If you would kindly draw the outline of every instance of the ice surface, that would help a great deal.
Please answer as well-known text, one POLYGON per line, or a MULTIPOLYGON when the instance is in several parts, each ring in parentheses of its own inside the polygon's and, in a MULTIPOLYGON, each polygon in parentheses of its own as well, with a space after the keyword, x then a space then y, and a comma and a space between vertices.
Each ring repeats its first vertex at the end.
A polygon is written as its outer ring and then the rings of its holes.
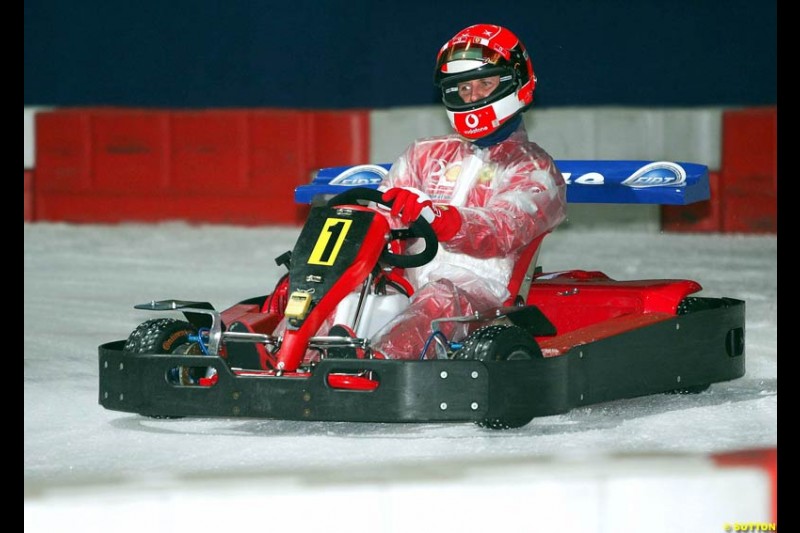
POLYGON ((399 468, 457 461, 573 459, 607 455, 720 452, 777 446, 777 237, 709 234, 671 234, 615 228, 558 230, 545 241, 538 260, 547 272, 572 268, 603 271, 614 279, 689 278, 703 284, 703 295, 746 299, 746 374, 742 379, 716 385, 699 395, 659 395, 590 406, 561 415, 539 418, 517 431, 493 432, 468 424, 375 424, 298 422, 246 419, 202 419, 156 420, 103 409, 98 403, 97 346, 102 343, 127 337, 130 331, 153 314, 132 309, 133 304, 168 298, 211 301, 218 309, 270 291, 283 270, 273 259, 293 247, 299 228, 213 226, 180 224, 77 225, 37 223, 24 225, 24 474, 26 493, 48 486, 76 485, 104 480, 139 480, 261 473, 286 474, 320 469, 331 471, 349 466, 399 468))

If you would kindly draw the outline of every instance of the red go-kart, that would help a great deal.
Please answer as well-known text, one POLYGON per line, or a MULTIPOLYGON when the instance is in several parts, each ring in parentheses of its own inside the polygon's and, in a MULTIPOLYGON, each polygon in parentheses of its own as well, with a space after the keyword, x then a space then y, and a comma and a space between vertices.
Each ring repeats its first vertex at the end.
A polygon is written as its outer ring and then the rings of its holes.
POLYGON ((270 294, 246 300, 219 312, 210 303, 159 299, 136 308, 180 316, 161 316, 144 322, 126 338, 99 346, 99 402, 104 408, 156 417, 262 417, 279 419, 368 422, 472 422, 493 429, 520 427, 536 417, 562 413, 579 406, 658 393, 703 391, 711 384, 744 376, 745 302, 736 299, 692 296, 702 288, 695 281, 675 279, 616 281, 599 272, 576 270, 545 274, 535 263, 539 241, 530 245, 515 268, 509 288, 512 296, 505 306, 462 317, 443 317, 432 322, 429 339, 418 360, 400 360, 372 352, 368 339, 373 332, 406 306, 413 290, 401 271, 428 263, 439 249, 435 234, 423 218, 402 229, 391 229, 381 192, 357 186, 312 209, 293 250, 275 260, 289 269, 270 294), (449 319, 469 323, 470 335, 459 343, 443 334, 439 325, 449 319), (426 249, 417 255, 404 255, 391 243, 423 238, 426 249), (316 332, 333 312, 338 325, 321 337, 316 332), (275 331, 281 320, 286 325, 278 335, 275 331))

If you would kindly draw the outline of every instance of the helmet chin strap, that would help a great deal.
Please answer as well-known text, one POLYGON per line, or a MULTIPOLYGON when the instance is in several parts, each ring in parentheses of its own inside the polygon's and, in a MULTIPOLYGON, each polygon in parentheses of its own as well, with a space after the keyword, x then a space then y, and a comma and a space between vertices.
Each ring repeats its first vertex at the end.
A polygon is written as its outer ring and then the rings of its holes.
POLYGON ((505 140, 516 130, 522 120, 522 115, 520 113, 509 119, 499 128, 487 136, 471 141, 480 148, 486 148, 492 146, 505 140))

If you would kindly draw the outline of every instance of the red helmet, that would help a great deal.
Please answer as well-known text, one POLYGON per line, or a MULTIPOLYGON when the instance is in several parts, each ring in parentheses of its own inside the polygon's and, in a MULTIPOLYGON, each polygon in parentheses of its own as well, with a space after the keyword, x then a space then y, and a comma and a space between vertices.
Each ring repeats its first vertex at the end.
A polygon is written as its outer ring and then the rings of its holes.
POLYGON ((510 118, 521 113, 532 104, 536 80, 531 61, 523 44, 511 31, 500 26, 487 24, 479 24, 465 28, 448 41, 438 53, 434 82, 442 91, 442 98, 452 125, 459 134, 468 139, 475 140, 491 134, 510 118), (488 96, 469 102, 465 101, 459 93, 459 83, 463 87, 467 82, 499 75, 499 84, 488 96))

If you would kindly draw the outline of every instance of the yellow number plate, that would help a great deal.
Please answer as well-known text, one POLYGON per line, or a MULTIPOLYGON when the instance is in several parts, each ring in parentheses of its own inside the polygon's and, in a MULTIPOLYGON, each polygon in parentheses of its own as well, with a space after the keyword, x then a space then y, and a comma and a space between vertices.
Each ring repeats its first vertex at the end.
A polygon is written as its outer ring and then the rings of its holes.
POLYGON ((352 223, 352 220, 336 218, 328 218, 325 222, 322 230, 316 242, 307 262, 309 264, 325 266, 329 266, 333 265, 339 253, 343 243, 352 223))

